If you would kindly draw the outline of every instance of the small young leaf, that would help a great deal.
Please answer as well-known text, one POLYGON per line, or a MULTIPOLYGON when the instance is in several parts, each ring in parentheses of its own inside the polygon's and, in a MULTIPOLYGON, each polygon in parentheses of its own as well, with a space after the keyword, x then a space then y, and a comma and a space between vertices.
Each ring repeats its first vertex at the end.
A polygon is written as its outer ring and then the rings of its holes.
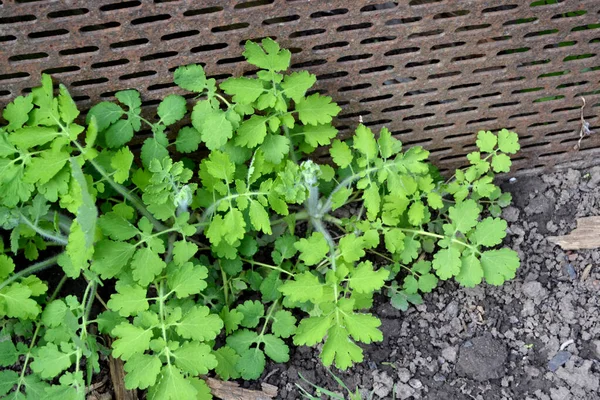
POLYGON ((158 107, 157 112, 159 117, 163 124, 167 126, 172 124, 182 119, 187 111, 186 105, 186 101, 184 97, 179 95, 172 94, 165 97, 161 102, 158 107))
POLYGON ((115 172, 113 176, 114 181, 119 184, 123 183, 128 179, 134 157, 133 153, 130 151, 128 147, 124 147, 117 151, 111 159, 111 167, 115 169, 115 172))
POLYGON ((296 109, 299 118, 303 124, 314 125, 330 123, 335 116, 342 110, 336 103, 333 103, 331 97, 327 96, 323 96, 316 93, 308 97, 303 98, 296 102, 296 109))
POLYGON ((505 153, 514 154, 521 148, 518 142, 518 136, 517 134, 506 129, 502 129, 498 134, 498 146, 499 150, 505 153))
POLYGON ((243 77, 237 78, 229 78, 220 84, 221 89, 226 93, 233 96, 232 100, 237 103, 244 104, 250 104, 256 100, 265 91, 263 84, 260 80, 243 77))
POLYGON ((334 140, 330 149, 330 154, 334 162, 341 168, 345 168, 350 165, 353 159, 352 153, 349 147, 346 143, 339 140, 334 140))
POLYGON ((313 232, 311 236, 307 239, 301 239, 295 243, 295 247, 300 253, 299 258, 307 265, 314 265, 321 261, 327 254, 329 250, 329 247, 322 233, 318 232, 313 232))
POLYGON ((382 268, 374 272, 373 264, 369 261, 365 261, 358 264, 357 268, 352 272, 349 281, 350 287, 360 293, 366 293, 373 292, 380 289, 385 283, 385 282, 390 272, 382 268))
POLYGON ((145 389, 155 384, 161 369, 162 363, 158 357, 146 354, 136 353, 124 364, 124 369, 127 373, 125 376, 125 386, 128 390, 139 389, 145 389))
POLYGON ((477 137, 476 144, 482 153, 483 152, 488 153, 492 153, 497 143, 497 136, 492 133, 493 132, 487 131, 479 131, 477 137))
POLYGON ((244 317, 241 323, 242 326, 249 328, 253 328, 257 326, 261 319, 264 315, 264 306, 260 302, 248 300, 242 304, 237 306, 236 310, 242 313, 244 317))
POLYGON ((190 65, 186 66, 182 66, 177 68, 174 73, 174 82, 180 87, 186 90, 199 93, 203 92, 207 86, 207 81, 206 76, 204 70, 201 65, 190 65))

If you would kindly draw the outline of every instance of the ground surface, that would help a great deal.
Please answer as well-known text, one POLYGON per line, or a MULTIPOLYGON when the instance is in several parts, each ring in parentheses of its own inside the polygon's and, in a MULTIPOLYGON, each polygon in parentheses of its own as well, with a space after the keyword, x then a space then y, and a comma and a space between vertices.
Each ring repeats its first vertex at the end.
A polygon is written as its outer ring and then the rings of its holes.
MULTIPOLYGON (((364 391, 366 400, 372 391, 374 399, 395 399, 456 400, 468 399, 487 400, 600 400, 600 249, 579 251, 571 254, 548 242, 545 237, 569 233, 576 225, 576 218, 600 214, 600 167, 578 171, 567 170, 531 178, 520 178, 513 184, 506 183, 503 188, 513 193, 514 206, 505 210, 504 217, 509 221, 509 234, 506 244, 520 253, 522 265, 516 278, 502 287, 484 286, 473 289, 464 289, 451 282, 446 283, 424 298, 424 304, 402 313, 383 302, 373 311, 383 320, 384 342, 365 347, 365 361, 347 372, 335 372, 351 388, 359 387, 364 391), (586 278, 584 272, 590 263, 593 267, 586 278)), ((336 391, 341 390, 317 360, 318 352, 313 348, 301 347, 293 352, 289 364, 269 366, 262 380, 280 387, 279 399, 297 399, 301 396, 294 385, 299 382, 298 373, 317 385, 336 391)))

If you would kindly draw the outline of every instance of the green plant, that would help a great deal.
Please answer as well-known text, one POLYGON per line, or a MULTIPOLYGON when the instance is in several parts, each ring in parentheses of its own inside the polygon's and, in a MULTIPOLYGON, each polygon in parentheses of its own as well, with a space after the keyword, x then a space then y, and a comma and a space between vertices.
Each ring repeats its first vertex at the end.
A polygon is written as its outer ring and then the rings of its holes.
POLYGON ((222 378, 258 379, 268 358, 280 363, 289 360, 289 343, 312 346, 322 342, 322 363, 344 369, 364 358, 358 344, 382 340, 379 318, 369 313, 374 293, 385 292, 395 307, 403 310, 422 301, 420 293, 429 292, 442 280, 453 278, 466 287, 483 282, 498 285, 513 277, 520 262, 514 250, 494 248, 502 242, 507 228, 499 213, 512 200, 493 183, 494 174, 510 170, 510 156, 519 149, 517 134, 507 131, 477 133, 478 151, 467 155, 470 165, 445 181, 427 161, 428 152, 419 146, 403 151, 401 143, 384 127, 377 136, 362 124, 351 138, 341 141, 330 121, 341 111, 330 97, 307 93, 317 79, 306 71, 286 74, 292 54, 267 38, 261 45, 248 41, 244 54, 248 62, 257 67, 256 77, 230 78, 218 85, 198 64, 177 68, 173 79, 180 88, 194 93, 190 125, 178 127, 188 113, 186 98, 170 94, 159 104, 155 121, 141 117, 141 96, 134 89, 116 93, 118 103, 102 102, 91 108, 83 125, 78 122, 79 112, 64 85, 55 98, 50 77, 42 75, 42 86, 14 100, 2 113, 8 123, 0 128, 0 221, 8 236, 0 242, 0 350, 2 367, 13 366, 23 354, 23 362, 0 372, 0 396, 12 391, 8 398, 82 398, 94 372, 98 371, 98 353, 109 352, 125 361, 126 388, 148 389, 148 399, 183 399, 211 398, 207 385, 197 376, 213 370, 222 378), (47 299, 47 284, 34 274, 58 264, 65 276, 47 299), (334 166, 308 158, 317 147, 329 145, 334 166), (137 161, 128 143, 144 127, 149 128, 137 161), (203 145, 210 153, 198 163, 192 155, 203 145), (98 333, 114 338, 111 351, 98 333), (352 217, 342 217, 338 210, 353 207, 352 217), (73 295, 61 298, 67 281, 73 295), (94 301, 106 311, 92 312, 94 301))
MULTIPOLYGON (((312 388, 315 390, 315 395, 312 394, 299 384, 295 384, 303 398, 310 400, 320 400, 324 394, 328 398, 334 400, 346 400, 346 396, 343 394, 337 393, 319 386, 309 381, 300 373, 298 373, 299 377, 312 388)), ((329 369, 327 369, 340 388, 347 394, 349 400, 363 400, 363 396, 358 388, 354 392, 350 390, 344 382, 329 369)), ((373 398, 373 392, 371 392, 369 396, 365 400, 373 398)), ((392 397, 395 399, 395 392, 392 397)))

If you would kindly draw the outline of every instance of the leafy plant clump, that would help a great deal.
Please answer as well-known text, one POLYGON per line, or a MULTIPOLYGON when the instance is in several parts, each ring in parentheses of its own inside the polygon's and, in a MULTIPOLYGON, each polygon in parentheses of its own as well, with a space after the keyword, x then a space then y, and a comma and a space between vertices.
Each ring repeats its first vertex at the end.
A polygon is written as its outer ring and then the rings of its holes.
POLYGON ((519 150, 517 134, 507 131, 477 133, 478 151, 467 155, 470 165, 445 181, 427 161, 428 152, 419 146, 407 149, 384 128, 377 135, 361 124, 350 139, 341 140, 331 121, 341 110, 328 96, 307 93, 317 79, 307 71, 287 73, 292 54, 268 38, 260 44, 247 42, 243 55, 258 70, 255 77, 230 78, 217 85, 198 64, 181 67, 174 72, 174 82, 194 99, 190 116, 185 96, 169 94, 159 104, 155 120, 141 117, 142 100, 136 90, 116 92, 117 102, 100 102, 90 110, 84 123, 66 88, 60 84, 56 97, 50 76, 42 75, 42 85, 15 99, 2 111, 7 124, 0 128, 0 221, 6 233, 0 243, 0 394, 12 399, 82 399, 101 358, 110 353, 124 361, 126 388, 148 389, 148 399, 209 399, 211 392, 200 376, 212 371, 222 379, 258 379, 268 358, 278 363, 289 361, 289 345, 321 346, 322 363, 345 369, 364 358, 360 344, 381 341, 380 320, 369 312, 375 293, 386 293, 393 306, 403 310, 422 301, 420 294, 432 291, 440 281, 452 278, 468 288, 485 281, 496 286, 513 277, 520 263, 516 252, 500 246, 508 226, 498 215, 512 199, 493 183, 494 173, 510 171, 510 155, 519 150), (328 146, 333 166, 309 158, 318 146, 328 146), (147 133, 137 160, 129 143, 143 129, 147 133), (195 153, 202 147, 210 152, 200 162, 195 153))

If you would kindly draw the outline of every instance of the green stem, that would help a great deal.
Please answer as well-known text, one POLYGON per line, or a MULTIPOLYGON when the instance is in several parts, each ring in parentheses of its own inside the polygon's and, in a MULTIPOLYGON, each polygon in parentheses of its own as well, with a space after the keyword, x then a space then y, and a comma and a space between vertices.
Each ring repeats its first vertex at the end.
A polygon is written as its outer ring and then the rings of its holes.
POLYGON ((226 98, 221 95, 217 93, 214 93, 214 96, 221 100, 223 102, 229 107, 231 106, 231 104, 226 98))
POLYGON ((417 273, 413 271, 409 268, 404 265, 401 264, 389 257, 377 251, 372 249, 368 249, 367 251, 372 254, 376 255, 388 261, 389 262, 396 264, 397 263, 398 265, 414 275, 418 275, 417 273))
POLYGON ((262 337, 264 334, 269 321, 278 303, 279 299, 275 300, 269 309, 269 310, 265 318, 265 320, 261 331, 259 335, 259 337, 262 337))
MULTIPOLYGON (((96 170, 108 183, 108 184, 126 200, 132 204, 135 208, 153 224, 155 230, 165 230, 167 227, 159 221, 148 211, 140 198, 130 192, 124 187, 113 180, 103 167, 91 159, 87 159, 96 170)), ((85 151, 78 142, 73 142, 78 148, 80 152, 84 153, 85 151)))
MULTIPOLYGON (((164 313, 164 289, 163 282, 162 279, 159 283, 159 309, 160 323, 162 334, 163 339, 165 343, 168 343, 164 313)), ((168 365, 171 365, 170 355, 170 351, 167 346, 165 353, 168 365)))
POLYGON ((298 164, 298 161, 297 156, 294 150, 294 146, 292 146, 292 142, 288 127, 282 124, 282 128, 284 132, 285 137, 287 138, 290 144, 290 156, 292 160, 295 164, 298 164))
MULTIPOLYGON (((32 337, 30 345, 25 357, 15 393, 19 393, 22 385, 24 381, 25 372, 27 371, 28 363, 31 356, 31 353, 34 346, 41 327, 41 323, 38 323, 32 337)), ((59 282, 56 287, 53 293, 48 301, 48 303, 52 302, 58 295, 63 286, 67 279, 67 275, 64 275, 59 282)))
POLYGON ((220 260, 219 262, 219 269, 220 267, 221 274, 223 281, 223 287, 225 302, 226 305, 229 306, 228 291, 228 287, 229 285, 227 273, 224 270, 222 266, 220 260))
POLYGON ((241 258, 241 261, 246 262, 250 264, 268 268, 273 269, 293 277, 295 275, 294 274, 279 267, 259 262, 243 258, 241 258))
POLYGON ((420 235, 428 236, 437 238, 441 239, 448 238, 453 242, 464 246, 479 254, 481 254, 482 253, 477 250, 477 247, 464 242, 457 239, 453 237, 450 237, 429 232, 421 230, 412 229, 404 228, 397 228, 405 232, 412 233, 420 235))
POLYGON ((213 214, 216 209, 223 201, 227 201, 232 200, 239 197, 247 196, 247 197, 263 195, 267 196, 270 193, 266 192, 247 192, 249 193, 237 194, 231 194, 220 199, 219 199, 212 204, 204 211, 197 224, 194 224, 201 227, 206 225, 206 220, 213 214))
POLYGON ((37 263, 14 274, 2 282, 0 284, 0 290, 7 286, 16 280, 31 274, 42 270, 56 264, 59 257, 59 255, 54 256, 48 259, 37 263))
POLYGON ((64 246, 68 245, 68 239, 58 233, 47 231, 38 226, 22 214, 20 214, 21 218, 22 223, 23 222, 41 236, 47 239, 51 240, 64 246))

